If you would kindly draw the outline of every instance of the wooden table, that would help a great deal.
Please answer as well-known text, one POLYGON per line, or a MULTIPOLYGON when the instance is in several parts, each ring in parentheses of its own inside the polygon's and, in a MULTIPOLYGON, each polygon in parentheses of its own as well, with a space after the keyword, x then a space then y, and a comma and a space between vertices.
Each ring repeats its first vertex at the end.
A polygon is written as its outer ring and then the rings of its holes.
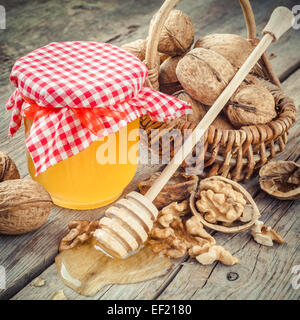
MULTIPOLYGON (((175 261, 172 270, 165 276, 154 280, 136 284, 107 286, 91 299, 299 299, 300 291, 292 288, 292 267, 300 264, 299 244, 300 224, 299 219, 300 201, 278 201, 260 190, 256 177, 245 185, 256 201, 262 215, 261 219, 283 236, 288 244, 271 247, 262 246, 253 241, 248 232, 230 235, 216 233, 217 243, 224 246, 240 259, 240 264, 230 267, 218 263, 208 266, 202 266, 187 257, 175 261), (238 278, 234 281, 228 281, 228 272, 237 272, 238 278)), ((80 40, 106 41, 117 45, 137 39, 146 37, 150 19, 159 8, 162 0, 136 0, 86 1, 72 0, 64 1, 56 0, 20 2, 16 0, 8 0, 1 3, 6 7, 7 30, 0 30, 0 98, 1 104, 0 149, 8 153, 15 161, 20 170, 22 177, 28 177, 25 155, 24 135, 21 129, 13 139, 7 138, 7 132, 10 113, 4 110, 4 104, 14 88, 9 83, 9 75, 11 67, 16 59, 34 49, 53 41, 80 40)), ((103 208, 84 212, 68 210, 53 206, 50 216, 46 224, 36 231, 20 236, 0 236, 0 264, 6 268, 7 278, 7 289, 0 291, 0 299, 49 299, 54 292, 63 289, 67 299, 86 299, 65 286, 58 277, 54 263, 59 241, 67 233, 67 223, 74 219, 98 219, 103 213, 103 208), (38 288, 33 286, 31 282, 39 275, 46 280, 45 286, 38 288)), ((204 1, 184 0, 177 6, 192 17, 198 37, 214 32, 246 35, 244 22, 238 2, 234 0, 227 1, 209 0, 204 1)), ((275 71, 282 81, 284 90, 295 100, 296 104, 300 104, 300 36, 300 31, 291 30, 269 49, 269 53, 274 57, 271 61, 275 71)), ((264 26, 272 10, 280 4, 291 8, 298 2, 291 0, 252 1, 259 31, 264 26)), ((300 161, 300 117, 291 130, 286 150, 276 158, 289 160, 300 161)), ((158 170, 155 166, 141 165, 135 177, 125 192, 135 189, 140 180, 148 177, 152 171, 158 170)))

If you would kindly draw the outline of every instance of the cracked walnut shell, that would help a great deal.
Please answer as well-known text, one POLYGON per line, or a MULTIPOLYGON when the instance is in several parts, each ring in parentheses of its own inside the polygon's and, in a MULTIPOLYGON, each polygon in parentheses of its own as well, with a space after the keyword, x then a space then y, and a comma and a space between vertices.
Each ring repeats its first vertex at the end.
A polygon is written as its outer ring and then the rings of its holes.
POLYGON ((293 200, 300 199, 300 165, 292 161, 271 161, 262 167, 259 172, 260 180, 260 185, 262 189, 269 194, 279 199, 284 200, 293 200))
POLYGON ((18 170, 13 160, 5 153, 0 151, 0 182, 8 180, 19 179, 20 179, 20 175, 18 170))
POLYGON ((257 206, 249 193, 239 184, 229 179, 219 176, 215 176, 201 180, 197 193, 192 193, 190 199, 190 204, 193 214, 198 216, 203 224, 211 229, 227 233, 233 233, 245 230, 251 227, 260 215, 257 206))
POLYGON ((233 67, 227 59, 214 51, 201 48, 197 48, 188 52, 179 62, 176 69, 176 74, 178 79, 185 91, 189 93, 192 98, 206 105, 211 106, 228 84, 235 74, 233 67))
MULTIPOLYGON (((167 54, 170 56, 175 56, 184 54, 190 48, 193 43, 194 39, 194 30, 192 22, 189 16, 183 12, 179 10, 172 10, 169 15, 163 27, 159 38, 158 49, 159 52, 167 54)), ((156 22, 156 14, 150 23, 150 29, 152 24, 156 22)))
MULTIPOLYGON (((181 201, 189 198, 191 191, 196 190, 197 185, 198 181, 198 177, 194 175, 189 176, 185 174, 180 172, 176 172, 167 183, 163 188, 155 199, 154 199, 153 203, 158 209, 162 209, 171 203, 175 201, 181 201)), ((157 172, 148 179, 139 183, 139 189, 141 194, 145 195, 152 185, 156 179, 160 176, 161 172, 157 172)))

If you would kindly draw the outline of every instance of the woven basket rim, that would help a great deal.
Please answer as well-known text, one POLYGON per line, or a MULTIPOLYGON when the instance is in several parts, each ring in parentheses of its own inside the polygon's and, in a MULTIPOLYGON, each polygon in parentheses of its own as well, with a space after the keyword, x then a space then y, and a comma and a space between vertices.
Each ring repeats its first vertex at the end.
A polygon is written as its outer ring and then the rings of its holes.
MULTIPOLYGON (((275 157, 277 153, 283 151, 287 138, 288 131, 292 125, 296 120, 296 108, 292 99, 287 96, 282 90, 280 82, 278 78, 275 74, 265 54, 264 53, 258 62, 257 70, 263 74, 256 74, 261 77, 274 88, 269 90, 272 94, 275 100, 275 104, 277 113, 277 117, 268 123, 264 124, 243 126, 238 129, 221 129, 211 125, 204 135, 204 144, 206 144, 206 148, 204 152, 205 165, 211 168, 209 175, 221 174, 226 177, 233 175, 233 180, 239 181, 245 179, 249 179, 255 169, 263 165, 271 159, 275 157), (242 177, 243 171, 247 172, 242 177)), ((154 17, 154 19, 150 25, 146 51, 145 63, 148 68, 148 78, 144 84, 159 91, 158 76, 159 65, 157 65, 158 43, 163 26, 171 11, 180 0, 166 0, 154 17)), ((246 24, 248 37, 256 42, 260 41, 256 37, 256 24, 252 8, 249 0, 239 0, 246 24)), ((165 131, 159 133, 155 138, 156 139, 163 135, 162 133, 168 131, 168 123, 155 123, 147 116, 143 116, 141 120, 141 126, 148 134, 152 124, 155 129, 161 125, 165 131)), ((183 119, 184 123, 184 128, 194 129, 197 124, 183 119)), ((150 146, 148 138, 148 147, 150 146)))

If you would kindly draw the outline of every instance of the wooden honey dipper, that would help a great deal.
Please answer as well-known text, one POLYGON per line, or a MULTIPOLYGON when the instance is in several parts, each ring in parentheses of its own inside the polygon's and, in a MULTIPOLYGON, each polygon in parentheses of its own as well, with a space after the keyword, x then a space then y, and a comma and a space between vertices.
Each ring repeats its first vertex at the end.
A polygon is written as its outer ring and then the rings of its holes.
POLYGON ((215 102, 210 108, 206 114, 172 159, 168 165, 156 180, 152 186, 144 196, 137 192, 128 193, 125 198, 118 201, 104 212, 107 215, 100 220, 100 228, 94 232, 94 236, 102 249, 113 256, 125 258, 136 251, 147 239, 149 234, 158 215, 158 211, 152 202, 173 175, 180 165, 203 135, 239 86, 271 43, 278 40, 292 25, 294 16, 288 8, 284 7, 277 7, 273 12, 267 24, 262 33, 263 37, 259 43, 215 102))

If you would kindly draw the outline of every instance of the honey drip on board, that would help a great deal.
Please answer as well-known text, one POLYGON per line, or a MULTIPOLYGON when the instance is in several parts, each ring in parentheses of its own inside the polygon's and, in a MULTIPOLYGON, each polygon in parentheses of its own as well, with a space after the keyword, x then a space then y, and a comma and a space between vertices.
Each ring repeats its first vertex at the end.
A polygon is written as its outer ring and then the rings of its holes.
POLYGON ((127 284, 140 282, 156 278, 162 276, 172 267, 172 263, 168 257, 156 255, 150 248, 145 247, 136 253, 125 259, 111 258, 103 253, 99 248, 97 241, 93 238, 88 241, 74 248, 63 251, 56 256, 55 261, 59 276, 66 285, 78 293, 85 296, 93 296, 106 285, 111 284, 127 284))

